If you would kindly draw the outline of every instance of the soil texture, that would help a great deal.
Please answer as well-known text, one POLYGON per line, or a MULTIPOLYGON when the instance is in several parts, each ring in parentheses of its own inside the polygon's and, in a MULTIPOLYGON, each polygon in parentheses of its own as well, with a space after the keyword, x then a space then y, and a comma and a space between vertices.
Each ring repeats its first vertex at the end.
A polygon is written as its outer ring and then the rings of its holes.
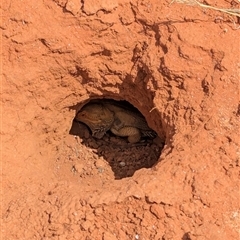
MULTIPOLYGON (((2 35, 1 144, 2 181, 1 190, 1 232, 3 240, 48 240, 80 239, 85 240, 232 240, 240 238, 240 162, 239 118, 240 114, 239 81, 240 77, 239 18, 216 10, 164 0, 81 0, 49 0, 29 1, 5 0, 1 7, 2 20, 0 27, 2 35), (100 140, 93 138, 88 128, 74 119, 80 108, 93 99, 109 99, 125 101, 134 106, 145 118, 148 124, 159 136, 154 139, 142 139, 139 143, 131 144, 124 138, 118 137, 109 132, 100 140)), ((239 0, 208 0, 203 2, 214 7, 239 9, 239 0)))

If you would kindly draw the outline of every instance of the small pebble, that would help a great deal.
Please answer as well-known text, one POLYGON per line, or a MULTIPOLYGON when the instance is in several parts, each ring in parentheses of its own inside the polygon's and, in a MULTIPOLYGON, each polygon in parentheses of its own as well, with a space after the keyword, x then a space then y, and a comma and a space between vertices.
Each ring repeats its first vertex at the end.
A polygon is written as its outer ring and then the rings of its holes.
POLYGON ((95 161, 95 166, 98 168, 103 168, 107 165, 106 164, 103 158, 101 157, 95 161))
POLYGON ((123 167, 127 164, 126 163, 122 161, 122 162, 119 163, 120 166, 123 167))
POLYGON ((137 240, 139 239, 139 235, 137 234, 136 233, 135 238, 137 240))
POLYGON ((73 167, 73 171, 74 170, 79 173, 81 173, 84 169, 84 164, 80 163, 76 163, 73 167))

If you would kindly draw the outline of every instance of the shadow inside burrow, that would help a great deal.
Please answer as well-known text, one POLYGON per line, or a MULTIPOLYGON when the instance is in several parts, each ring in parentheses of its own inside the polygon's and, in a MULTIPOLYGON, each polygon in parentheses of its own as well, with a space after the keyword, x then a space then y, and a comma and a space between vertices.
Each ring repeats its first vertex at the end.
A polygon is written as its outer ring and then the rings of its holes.
MULTIPOLYGON (((90 148, 95 150, 94 151, 99 157, 103 157, 108 163, 114 173, 115 179, 120 179, 133 176, 136 171, 142 168, 151 168, 158 160, 164 145, 159 139, 157 135, 154 139, 146 137, 141 139, 138 143, 129 143, 126 137, 119 137, 115 135, 109 130, 101 139, 94 138, 89 127, 83 123, 78 121, 74 117, 72 124, 69 134, 72 135, 77 136, 81 139, 81 143, 90 148)), ((137 112, 141 115, 141 114, 136 108, 126 101, 117 101, 110 99, 95 99, 87 103, 98 103, 102 101, 108 101, 130 111, 137 112)), ((76 109, 76 116, 79 111, 79 109, 76 109)))

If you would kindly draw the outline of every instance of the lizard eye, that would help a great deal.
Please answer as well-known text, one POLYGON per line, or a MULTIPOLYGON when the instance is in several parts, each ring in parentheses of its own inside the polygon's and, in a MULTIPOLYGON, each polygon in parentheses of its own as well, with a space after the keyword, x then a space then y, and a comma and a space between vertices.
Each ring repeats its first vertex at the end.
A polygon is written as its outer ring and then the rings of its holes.
POLYGON ((76 115, 81 118, 84 117, 85 117, 86 113, 85 115, 85 112, 80 112, 76 115))

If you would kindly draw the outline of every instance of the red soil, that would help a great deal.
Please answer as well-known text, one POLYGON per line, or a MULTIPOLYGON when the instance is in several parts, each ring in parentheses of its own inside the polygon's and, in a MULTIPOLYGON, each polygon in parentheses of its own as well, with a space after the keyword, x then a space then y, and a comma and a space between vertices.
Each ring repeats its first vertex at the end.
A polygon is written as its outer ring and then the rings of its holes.
MULTIPOLYGON (((239 18, 216 11, 165 1, 122 0, 86 0, 24 1, 6 0, 2 7, 2 20, 1 27, 3 39, 2 52, 2 103, 3 107, 1 136, 2 168, 2 239, 43 239, 126 240, 215 239, 238 239, 240 234, 239 177, 239 117, 240 113, 239 96, 239 18), (92 98, 106 98, 129 101, 144 115, 150 127, 157 132, 161 141, 166 141, 157 163, 153 167, 137 170, 133 176, 117 180, 109 163, 96 149, 84 145, 81 137, 69 134, 76 111, 85 103, 92 98)), ((239 1, 207 0, 210 5, 227 8, 239 8, 239 1)), ((133 156, 138 155, 136 148, 131 150, 133 156)))

